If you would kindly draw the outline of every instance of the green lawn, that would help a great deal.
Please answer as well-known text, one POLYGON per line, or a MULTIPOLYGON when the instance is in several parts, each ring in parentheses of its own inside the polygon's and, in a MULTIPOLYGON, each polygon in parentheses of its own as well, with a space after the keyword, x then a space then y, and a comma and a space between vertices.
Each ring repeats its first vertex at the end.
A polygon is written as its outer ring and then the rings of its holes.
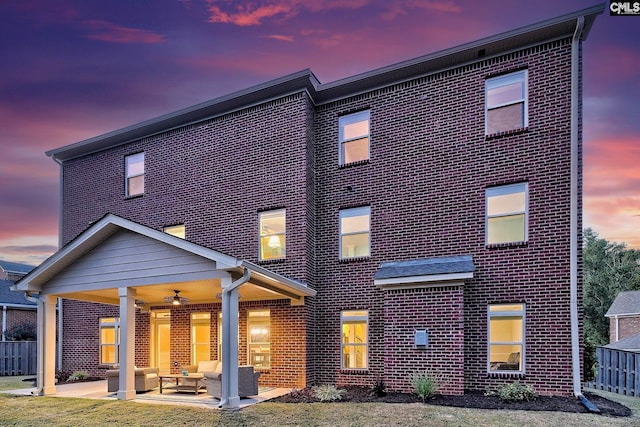
MULTIPOLYGON (((14 396, 0 393, 0 425, 5 426, 149 426, 367 426, 555 426, 563 427, 581 426, 627 426, 640 425, 640 399, 614 395, 606 392, 606 397, 629 406, 635 412, 632 418, 613 418, 590 414, 573 414, 557 412, 540 412, 481 410, 442 407, 419 404, 343 403, 283 404, 266 402, 248 407, 238 411, 224 411, 134 402, 46 397, 14 396)), ((24 383, 14 378, 0 377, 0 391, 15 388, 25 388, 24 383)))

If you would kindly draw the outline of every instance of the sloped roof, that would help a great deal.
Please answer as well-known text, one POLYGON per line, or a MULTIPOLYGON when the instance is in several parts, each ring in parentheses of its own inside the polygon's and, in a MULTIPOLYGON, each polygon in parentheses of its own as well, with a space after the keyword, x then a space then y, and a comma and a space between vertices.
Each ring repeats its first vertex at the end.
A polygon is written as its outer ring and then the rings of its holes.
POLYGON ((36 303, 27 299, 24 292, 11 291, 11 287, 15 284, 11 281, 7 280, 0 280, 0 305, 5 304, 14 304, 34 306, 35 307, 36 303))
POLYGON ((572 36, 580 19, 584 19, 584 27, 581 35, 582 41, 586 38, 597 16, 604 11, 604 4, 595 6, 464 44, 325 84, 321 84, 311 70, 306 69, 190 107, 82 141, 48 151, 47 156, 64 161, 83 156, 183 126, 191 124, 294 93, 305 91, 316 105, 330 102, 464 65, 498 56, 513 51, 572 36))
POLYGON ((5 271, 9 273, 25 275, 35 268, 34 266, 30 265, 0 260, 0 268, 5 271))
POLYGON ((640 291, 623 291, 618 294, 611 306, 605 315, 607 317, 630 315, 640 315, 640 291))
POLYGON ((381 286, 391 286, 409 284, 431 283, 442 282, 459 281, 472 278, 475 268, 471 255, 461 255, 459 256, 443 257, 387 262, 383 262, 374 276, 374 284, 381 286))
POLYGON ((640 350, 640 333, 635 335, 625 338, 616 342, 605 345, 604 347, 619 350, 636 351, 640 350))

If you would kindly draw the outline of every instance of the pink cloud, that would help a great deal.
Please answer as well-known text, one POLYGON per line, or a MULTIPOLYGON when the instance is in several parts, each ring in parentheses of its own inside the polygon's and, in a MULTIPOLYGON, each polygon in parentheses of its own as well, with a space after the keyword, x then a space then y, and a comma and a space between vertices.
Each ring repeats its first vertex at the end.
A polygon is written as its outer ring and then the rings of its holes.
POLYGON ((289 42, 293 42, 294 40, 295 39, 291 36, 281 35, 275 34, 273 35, 269 35, 265 37, 267 38, 283 41, 289 42))
POLYGON ((420 9, 444 13, 459 13, 462 9, 461 7, 456 5, 453 1, 428 1, 415 0, 411 1, 397 1, 390 4, 387 11, 381 15, 384 20, 392 20, 400 16, 412 13, 412 9, 420 9))
POLYGON ((98 40, 113 43, 132 44, 130 43, 153 44, 165 42, 165 37, 160 34, 145 30, 120 26, 107 21, 99 20, 86 20, 83 25, 91 32, 86 37, 93 40, 98 40))

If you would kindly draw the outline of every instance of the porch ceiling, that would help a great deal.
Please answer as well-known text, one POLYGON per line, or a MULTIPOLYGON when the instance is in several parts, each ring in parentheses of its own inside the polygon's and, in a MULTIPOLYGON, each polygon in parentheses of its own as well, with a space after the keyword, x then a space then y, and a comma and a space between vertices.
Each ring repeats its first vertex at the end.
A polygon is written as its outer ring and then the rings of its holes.
POLYGON ((146 307, 167 305, 162 298, 174 295, 174 290, 179 290, 181 296, 189 298, 191 303, 208 303, 220 301, 221 277, 238 278, 248 269, 251 273, 249 280, 239 290, 241 301, 289 298, 299 303, 304 301, 304 296, 315 296, 315 291, 302 283, 272 272, 248 261, 241 260, 113 215, 107 215, 89 228, 18 282, 14 289, 27 292, 54 295, 66 298, 119 305, 118 288, 126 287, 136 290, 136 299, 144 301, 146 307))

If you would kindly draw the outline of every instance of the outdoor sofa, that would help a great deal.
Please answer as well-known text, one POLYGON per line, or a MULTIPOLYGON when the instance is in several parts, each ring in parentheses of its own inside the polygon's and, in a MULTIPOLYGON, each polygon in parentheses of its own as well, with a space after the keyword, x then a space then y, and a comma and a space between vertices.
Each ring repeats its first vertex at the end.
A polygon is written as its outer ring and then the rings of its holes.
MULTIPOLYGON (((258 379, 261 373, 259 372, 254 372, 254 367, 247 365, 238 367, 238 396, 241 397, 253 396, 258 394, 258 379)), ((221 366, 219 370, 212 372, 205 372, 206 383, 207 387, 207 393, 215 398, 220 399, 221 395, 222 381, 222 377, 221 366)), ((221 365, 219 362, 217 366, 221 365)))
MULTIPOLYGON (((146 367, 148 368, 135 368, 135 388, 136 392, 148 391, 158 387, 159 385, 158 372, 158 368, 146 367)), ((119 369, 106 370, 108 392, 117 392, 119 388, 119 369)))

